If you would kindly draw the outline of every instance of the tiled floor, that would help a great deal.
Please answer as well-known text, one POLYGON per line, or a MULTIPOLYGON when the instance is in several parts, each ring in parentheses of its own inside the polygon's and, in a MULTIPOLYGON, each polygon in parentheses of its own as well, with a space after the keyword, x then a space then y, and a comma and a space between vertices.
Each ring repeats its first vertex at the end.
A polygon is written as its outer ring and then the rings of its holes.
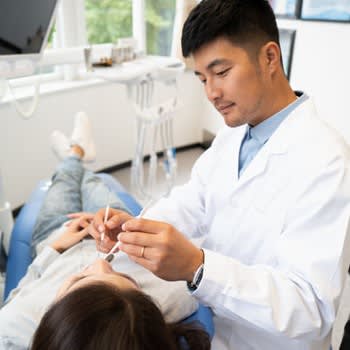
MULTIPOLYGON (((346 287, 340 307, 337 319, 335 324, 332 338, 333 350, 338 350, 342 338, 344 325, 350 313, 350 282, 348 278, 346 287)), ((178 153, 177 155, 178 169, 178 175, 176 183, 181 184, 185 182, 189 177, 191 168, 195 160, 199 157, 203 150, 198 148, 187 151, 178 153)), ((130 191, 133 191, 130 187, 130 169, 124 169, 113 173, 122 184, 126 188, 130 191)), ((159 184, 155 195, 158 196, 165 190, 164 181, 164 177, 161 176, 162 170, 161 162, 158 169, 159 179, 159 184)), ((139 197, 139 201, 143 204, 145 204, 145 200, 139 197)), ((145 170, 145 174, 147 174, 147 164, 145 170)))

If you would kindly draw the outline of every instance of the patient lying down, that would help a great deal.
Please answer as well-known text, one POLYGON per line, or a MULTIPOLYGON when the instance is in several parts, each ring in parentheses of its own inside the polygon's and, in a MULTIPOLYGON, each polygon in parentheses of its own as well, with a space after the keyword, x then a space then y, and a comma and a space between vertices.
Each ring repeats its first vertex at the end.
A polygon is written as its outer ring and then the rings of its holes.
POLYGON ((29 348, 46 350, 131 349, 179 349, 186 339, 190 349, 209 349, 209 341, 205 333, 191 327, 173 325, 197 310, 197 303, 187 290, 185 282, 167 282, 160 279, 139 265, 133 262, 122 252, 110 263, 98 257, 94 240, 87 238, 87 228, 93 218, 93 213, 108 204, 112 207, 126 210, 122 202, 108 190, 99 177, 84 168, 82 162, 92 160, 95 155, 94 143, 91 137, 91 128, 88 118, 80 112, 75 119, 75 126, 70 140, 58 130, 52 134, 52 143, 54 151, 62 161, 52 178, 52 182, 40 210, 34 229, 32 239, 33 251, 35 258, 16 289, 12 291, 0 312, 0 349, 20 350, 29 348))
POLYGON ((205 333, 193 326, 178 325, 177 322, 195 311, 197 305, 182 283, 162 281, 130 260, 122 252, 113 260, 113 266, 103 259, 96 259, 95 241, 88 239, 81 240, 81 235, 85 230, 80 225, 84 226, 90 216, 84 214, 61 233, 62 229, 54 233, 46 242, 47 243, 59 234, 58 238, 46 245, 30 266, 28 272, 0 311, 0 349, 26 349, 31 345, 32 350, 47 349, 57 350, 70 349, 181 349, 180 337, 185 337, 191 349, 210 349, 209 340, 205 333), (60 253, 66 245, 67 237, 71 240, 72 246, 60 253))

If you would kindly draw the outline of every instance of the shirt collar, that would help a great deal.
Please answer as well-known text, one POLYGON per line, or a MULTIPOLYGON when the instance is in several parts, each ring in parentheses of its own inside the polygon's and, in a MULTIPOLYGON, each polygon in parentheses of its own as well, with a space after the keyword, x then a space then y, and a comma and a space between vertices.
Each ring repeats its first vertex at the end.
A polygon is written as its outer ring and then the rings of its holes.
POLYGON ((248 130, 247 132, 249 136, 253 138, 262 145, 265 144, 279 126, 288 115, 309 98, 304 92, 300 94, 296 93, 297 99, 283 109, 272 116, 268 118, 254 127, 248 126, 248 130))

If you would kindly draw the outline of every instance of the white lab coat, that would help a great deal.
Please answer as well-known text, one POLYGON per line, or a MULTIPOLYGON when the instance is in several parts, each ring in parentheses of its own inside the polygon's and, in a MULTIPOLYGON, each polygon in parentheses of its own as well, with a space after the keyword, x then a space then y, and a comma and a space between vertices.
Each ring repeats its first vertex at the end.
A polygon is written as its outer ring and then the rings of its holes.
POLYGON ((189 237, 204 236, 205 265, 203 278, 199 287, 194 294, 201 302, 212 307, 215 315, 216 333, 212 349, 265 350, 329 350, 332 326, 335 318, 350 260, 348 236, 350 212, 350 196, 349 149, 338 134, 317 117, 312 101, 308 99, 289 115, 258 153, 238 179, 239 148, 247 127, 231 128, 225 127, 217 136, 211 148, 205 152, 195 164, 189 183, 174 189, 169 197, 163 199, 150 209, 146 216, 173 224, 176 228, 189 237))

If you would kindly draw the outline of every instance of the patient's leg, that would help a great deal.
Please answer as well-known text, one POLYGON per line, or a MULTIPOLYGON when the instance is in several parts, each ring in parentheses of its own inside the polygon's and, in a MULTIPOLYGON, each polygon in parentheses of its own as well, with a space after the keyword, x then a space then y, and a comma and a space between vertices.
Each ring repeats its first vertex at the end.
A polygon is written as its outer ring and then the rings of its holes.
POLYGON ((92 130, 89 118, 84 113, 80 112, 75 117, 73 132, 69 140, 61 131, 54 131, 51 136, 51 142, 52 148, 59 159, 63 160, 52 179, 52 184, 49 189, 37 219, 32 238, 32 251, 34 256, 35 247, 41 241, 49 236, 51 232, 61 226, 67 219, 66 215, 69 213, 82 211, 81 186, 85 170, 81 162, 90 162, 94 160, 96 155, 95 146, 92 136, 92 130))
POLYGON ((66 215, 73 212, 78 212, 82 210, 80 189, 83 176, 85 171, 78 156, 73 155, 62 161, 52 178, 52 183, 47 193, 40 211, 33 231, 32 242, 32 247, 34 247, 41 241, 46 238, 54 230, 61 226, 68 219, 66 215))
POLYGON ((122 202, 114 193, 110 191, 108 187, 97 175, 87 169, 84 174, 82 183, 81 187, 82 203, 82 207, 83 211, 92 212, 94 213, 100 209, 105 207, 108 205, 113 208, 128 211, 124 204, 122 202))

